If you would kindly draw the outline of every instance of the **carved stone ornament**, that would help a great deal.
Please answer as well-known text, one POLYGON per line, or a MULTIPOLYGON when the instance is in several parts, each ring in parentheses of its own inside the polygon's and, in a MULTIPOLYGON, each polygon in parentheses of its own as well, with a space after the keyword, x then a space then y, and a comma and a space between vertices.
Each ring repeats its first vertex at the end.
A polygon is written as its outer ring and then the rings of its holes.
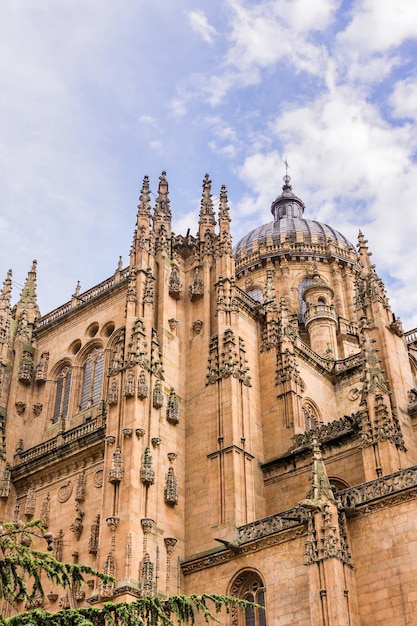
POLYGON ((64 502, 68 501, 72 494, 73 488, 71 481, 68 481, 66 484, 60 487, 57 498, 60 503, 64 503, 64 502))
POLYGON ((201 277, 201 272, 200 267, 197 266, 194 271, 194 275, 191 283, 189 289, 190 296, 191 300, 195 300, 203 295, 204 291, 203 281, 201 277))
POLYGON ((156 381, 155 386, 153 390, 153 407, 157 409, 161 408, 163 405, 164 398, 163 397, 163 392, 162 387, 159 381, 156 381))
POLYGON ((128 439, 131 438, 131 437, 133 433, 133 429, 131 428, 126 427, 124 428, 123 429, 123 434, 124 438, 128 439))
POLYGON ((177 543, 177 539, 173 537, 167 537, 165 538, 164 539, 164 543, 168 554, 172 554, 174 548, 177 543))
POLYGON ((166 416, 167 421, 173 424, 179 424, 179 401, 178 397, 173 388, 171 388, 170 395, 168 399, 167 411, 166 416))
POLYGON ((119 517, 111 516, 106 518, 106 522, 108 527, 111 531, 113 533, 115 532, 118 526, 119 522, 119 517))
POLYGON ((3 472, 3 476, 1 481, 0 482, 0 498, 8 499, 10 493, 11 475, 11 471, 8 465, 5 470, 3 472))
POLYGON ((130 397, 134 397, 135 393, 135 378, 133 373, 129 372, 126 377, 124 394, 126 398, 130 397))
POLYGON ((41 356, 40 360, 36 367, 35 380, 38 383, 42 383, 46 382, 47 378, 48 368, 49 356, 49 352, 43 352, 41 356))
POLYGON ((192 327, 195 334, 198 335, 200 334, 203 326, 203 321, 201 320, 197 320, 192 323, 192 327))
POLYGON ((38 417, 41 413, 43 408, 43 404, 39 403, 35 403, 33 406, 33 411, 35 416, 38 417))
POLYGON ((150 518, 142 518, 141 521, 142 530, 145 535, 150 533, 152 531, 154 524, 154 520, 150 518))
POLYGON ((17 401, 15 404, 16 410, 18 415, 22 415, 25 411, 27 404, 21 401, 17 401))
POLYGON ((81 472, 78 478, 78 481, 76 489, 75 500, 77 502, 82 502, 85 500, 86 496, 86 477, 85 472, 81 472))
POLYGON ((31 486, 28 490, 25 505, 24 513, 27 517, 31 517, 33 516, 35 512, 36 502, 36 496, 35 489, 31 486))
POLYGON ((33 357, 30 351, 24 351, 21 359, 19 368, 18 377, 19 381, 23 383, 28 385, 32 382, 33 376, 33 357))
POLYGON ((120 482, 123 478, 124 474, 123 455, 119 447, 118 446, 113 454, 111 468, 109 469, 108 480, 112 484, 120 482))
POLYGON ((351 389, 348 394, 348 398, 350 401, 354 401, 358 399, 360 395, 360 394, 359 390, 355 387, 351 389))
POLYGON ((94 486, 97 488, 101 488, 103 484, 103 470, 101 469, 102 470, 97 470, 94 475, 93 482, 94 486))
POLYGON ((179 325, 179 321, 178 320, 174 318, 170 318, 168 321, 169 326, 172 333, 174 333, 179 325))
POLYGON ((149 394, 149 388, 146 382, 146 377, 144 371, 142 370, 140 374, 138 379, 137 390, 137 397, 142 400, 143 399, 147 398, 149 394))
POLYGON ((76 516, 72 524, 70 525, 69 530, 74 533, 77 540, 79 540, 83 529, 83 526, 82 522, 84 515, 84 511, 78 508, 77 507, 77 511, 76 516))
POLYGON ((178 481, 176 475, 175 477, 174 468, 170 466, 167 473, 166 478, 164 490, 164 499, 166 504, 171 505, 176 505, 178 502, 178 481))
POLYGON ((95 521, 91 527, 89 540, 88 547, 88 552, 91 554, 97 554, 98 549, 98 545, 100 525, 100 515, 97 515, 95 521))
POLYGON ((145 429, 141 428, 136 428, 135 431, 136 436, 138 439, 142 438, 145 434, 146 433, 145 429))
POLYGON ((111 406, 116 405, 118 402, 118 385, 116 381, 117 380, 113 380, 109 386, 109 390, 107 396, 107 403, 111 406))
POLYGON ((180 299, 182 292, 182 287, 180 279, 180 275, 179 270, 177 266, 173 265, 171 271, 169 281, 169 295, 176 300, 180 299))
POLYGON ((140 471, 140 480, 145 486, 149 486, 154 484, 155 480, 155 473, 152 467, 152 458, 149 447, 147 447, 144 452, 142 456, 142 465, 140 471))

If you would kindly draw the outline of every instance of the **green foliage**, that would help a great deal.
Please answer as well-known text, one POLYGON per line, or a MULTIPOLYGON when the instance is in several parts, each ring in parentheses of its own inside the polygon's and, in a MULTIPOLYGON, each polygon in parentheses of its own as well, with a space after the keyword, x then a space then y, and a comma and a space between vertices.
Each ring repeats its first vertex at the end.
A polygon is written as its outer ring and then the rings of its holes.
POLYGON ((18 522, 6 523, 0 526, 0 597, 13 604, 18 600, 25 600, 29 603, 39 596, 44 597, 42 578, 62 587, 73 587, 79 585, 84 579, 82 574, 88 574, 109 581, 109 577, 88 566, 62 563, 54 558, 51 553, 32 548, 33 540, 44 540, 49 550, 51 550, 53 537, 49 532, 45 534, 42 521, 34 520, 27 523, 18 522))
MULTIPOLYGON (((101 608, 91 607, 63 610, 53 613, 38 609, 17 614, 9 618, 0 618, 0 626, 177 626, 181 624, 193 626, 199 615, 208 624, 214 622, 220 623, 216 616, 222 611, 229 613, 233 607, 244 609, 249 603, 243 600, 221 595, 201 594, 188 596, 178 595, 165 598, 158 596, 146 596, 129 603, 119 603, 107 602, 101 608)), ((112 578, 84 565, 63 563, 55 559, 50 552, 44 552, 33 548, 33 541, 46 541, 48 551, 52 551, 53 535, 45 532, 41 521, 35 520, 25 524, 20 522, 0 524, 0 597, 14 604, 19 600, 26 600, 27 605, 44 595, 42 579, 72 591, 79 588, 85 574, 96 576, 105 582, 115 582, 112 578)))
POLYGON ((176 626, 180 624, 194 625, 199 614, 203 617, 207 624, 214 622, 220 623, 216 616, 223 610, 228 613, 235 606, 243 610, 249 603, 242 600, 226 596, 206 594, 200 595, 195 594, 190 596, 178 595, 165 598, 146 596, 130 603, 105 603, 102 608, 95 608, 91 607, 76 609, 62 610, 53 614, 39 609, 5 619, 0 623, 4 626, 176 626))

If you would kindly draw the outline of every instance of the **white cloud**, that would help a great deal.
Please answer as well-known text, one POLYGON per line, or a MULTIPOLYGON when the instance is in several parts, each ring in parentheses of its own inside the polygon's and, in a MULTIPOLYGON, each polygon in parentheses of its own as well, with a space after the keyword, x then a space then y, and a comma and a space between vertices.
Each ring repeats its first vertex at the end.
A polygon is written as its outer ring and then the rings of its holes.
POLYGON ((395 86, 390 98, 390 103, 394 116, 398 118, 408 118, 417 121, 417 77, 413 76, 406 79, 398 81, 395 86))
POLYGON ((417 5, 415 0, 385 0, 381 1, 371 0, 359 0, 353 4, 351 21, 344 32, 339 35, 339 41, 363 54, 369 54, 375 52, 382 52, 390 48, 401 45, 406 39, 417 37, 417 5))
POLYGON ((203 40, 210 44, 213 43, 216 33, 216 29, 210 25, 206 16, 203 11, 199 10, 195 10, 188 13, 188 15, 192 29, 201 36, 203 40))

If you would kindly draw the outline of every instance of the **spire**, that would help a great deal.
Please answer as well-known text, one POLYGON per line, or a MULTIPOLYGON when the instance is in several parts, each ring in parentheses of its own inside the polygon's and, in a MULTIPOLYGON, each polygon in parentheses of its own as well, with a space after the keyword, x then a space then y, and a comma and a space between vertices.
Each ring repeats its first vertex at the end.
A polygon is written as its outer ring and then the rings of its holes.
POLYGON ((215 220, 211 191, 211 181, 208 174, 206 174, 203 181, 203 191, 200 210, 199 221, 199 232, 200 240, 204 240, 206 232, 208 231, 214 232, 215 220))
POLYGON ((0 296, 0 311, 10 312, 11 297, 12 283, 12 271, 10 268, 7 273, 6 279, 4 281, 0 296))
POLYGON ((370 257, 372 256, 372 252, 369 251, 368 245, 368 240, 364 236, 361 230, 359 230, 358 237, 358 250, 360 258, 360 264, 363 269, 367 269, 372 268, 370 257))
POLYGON ((389 302, 386 293, 384 283, 379 277, 375 269, 375 265, 371 263, 372 252, 370 252, 367 245, 367 241, 364 237, 361 231, 359 231, 358 241, 359 263, 361 271, 356 284, 356 306, 357 310, 364 309, 373 303, 378 302, 383 305, 383 307, 386 311, 390 311, 389 302))
POLYGON ((232 240, 230 230, 230 221, 231 221, 226 188, 225 185, 222 185, 220 193, 219 222, 219 247, 220 255, 232 253, 232 240))
MULTIPOLYGON (((10 333, 11 311, 10 302, 11 304, 12 270, 9 269, 0 294, 0 344, 3 344, 9 345, 10 341, 10 333)), ((2 346, 0 345, 0 355, 2 351, 2 346)))
POLYGON ((171 211, 169 205, 170 203, 168 195, 168 183, 166 179, 166 173, 164 170, 159 178, 158 195, 154 212, 153 221, 153 230, 155 238, 155 252, 161 251, 165 255, 170 255, 171 243, 171 211))
POLYGON ((166 179, 166 173, 164 170, 159 178, 158 192, 158 196, 156 200, 156 204, 154 214, 154 220, 161 221, 170 221, 172 216, 171 215, 171 211, 169 206, 170 202, 168 195, 168 183, 166 179))
POLYGON ((320 446, 317 437, 313 437, 312 444, 313 459, 312 476, 311 480, 312 486, 308 496, 309 499, 315 502, 326 500, 333 502, 335 501, 334 496, 327 473, 323 459, 320 446))
POLYGON ((137 225, 138 229, 144 226, 149 228, 150 214, 150 206, 149 183, 149 177, 144 175, 143 183, 139 200, 137 218, 137 225))
POLYGON ((146 254, 150 249, 150 215, 151 211, 150 204, 150 197, 149 180, 148 176, 144 176, 138 207, 136 228, 134 232, 132 246, 130 252, 130 266, 134 268, 139 261, 140 253, 144 250, 146 254))
POLYGON ((40 317, 40 311, 37 303, 36 288, 36 271, 37 261, 34 259, 31 269, 28 274, 18 302, 16 305, 16 319, 18 319, 22 310, 26 311, 27 321, 29 324, 33 324, 38 317, 40 317))

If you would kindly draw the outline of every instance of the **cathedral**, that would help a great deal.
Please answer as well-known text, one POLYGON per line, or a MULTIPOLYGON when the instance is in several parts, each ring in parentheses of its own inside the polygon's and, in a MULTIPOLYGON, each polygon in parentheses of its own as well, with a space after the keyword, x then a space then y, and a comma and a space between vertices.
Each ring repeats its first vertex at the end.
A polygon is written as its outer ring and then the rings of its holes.
MULTIPOLYGON (((289 175, 271 206, 272 221, 255 228, 233 246, 227 191, 223 185, 215 208, 208 174, 204 177, 197 234, 173 234, 166 172, 161 173, 155 203, 151 203, 149 177, 143 179, 128 266, 120 261, 115 273, 84 293, 78 286, 70 301, 42 316, 36 299, 36 261, 32 265, 17 302, 12 304, 11 271, 6 275, 0 297, 0 519, 42 520, 53 536, 54 556, 63 561, 87 564, 116 577, 113 584, 88 579, 74 591, 54 587, 37 605, 49 610, 131 600, 141 596, 204 593, 226 594, 255 601, 261 607, 222 615, 225 626, 400 626, 417 622, 417 329, 406 332, 391 310, 383 282, 377 274, 365 236, 360 232, 357 247, 331 226, 305 218, 305 203, 294 193, 289 175)), ((4 617, 15 610, 3 603, 4 617)), ((20 612, 34 607, 21 604, 20 612)))

